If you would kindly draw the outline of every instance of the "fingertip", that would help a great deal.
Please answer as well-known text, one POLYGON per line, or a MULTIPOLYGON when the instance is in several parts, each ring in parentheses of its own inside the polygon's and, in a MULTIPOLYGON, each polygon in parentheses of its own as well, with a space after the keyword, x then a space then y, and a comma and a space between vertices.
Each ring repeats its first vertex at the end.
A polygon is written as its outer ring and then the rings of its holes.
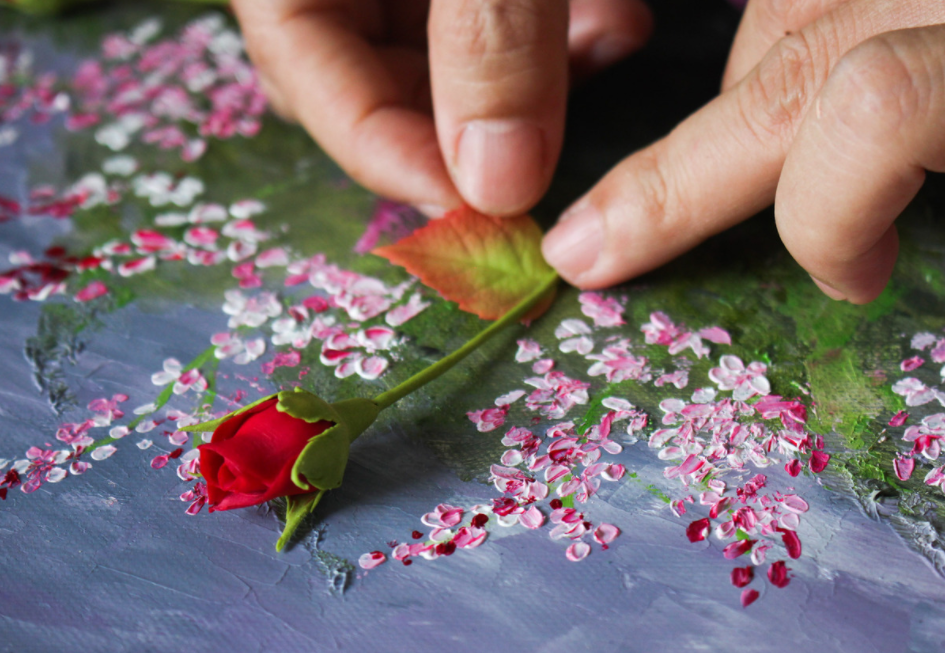
POLYGON ((577 204, 564 214, 559 222, 545 237, 542 244, 542 252, 546 260, 566 281, 580 288, 588 288, 594 285, 592 274, 602 253, 604 245, 604 226, 600 215, 594 207, 585 201, 577 204))
POLYGON ((836 289, 824 282, 811 275, 811 278, 817 287, 828 297, 836 301, 846 301, 847 297, 843 292, 836 289))
POLYGON ((853 260, 842 263, 835 261, 819 261, 819 267, 830 271, 829 275, 818 271, 818 276, 810 275, 815 284, 830 298, 839 301, 846 301, 855 305, 867 304, 878 298, 887 287, 897 260, 899 247, 898 234, 895 226, 891 226, 869 250, 853 260))

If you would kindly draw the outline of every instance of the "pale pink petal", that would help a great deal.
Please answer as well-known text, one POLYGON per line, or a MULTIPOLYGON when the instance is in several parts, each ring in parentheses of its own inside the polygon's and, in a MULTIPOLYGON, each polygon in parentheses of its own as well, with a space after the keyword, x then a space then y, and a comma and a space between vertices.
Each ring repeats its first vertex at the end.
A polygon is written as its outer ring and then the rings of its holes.
POLYGON ((75 300, 79 302, 87 302, 102 296, 108 293, 108 288, 100 281, 92 281, 92 282, 76 293, 75 300))
POLYGON ((57 483, 63 480, 67 475, 67 471, 60 467, 54 467, 48 471, 45 476, 45 481, 51 483, 57 483))
POLYGON ((117 449, 112 445, 104 445, 93 450, 90 455, 93 460, 99 461, 107 459, 115 453, 117 449))
POLYGON ((916 356, 902 361, 900 365, 900 369, 905 372, 909 372, 914 370, 920 367, 925 363, 924 359, 920 356, 916 356))
POLYGON ((520 363, 527 362, 537 359, 541 356, 541 347, 536 341, 528 339, 517 340, 518 349, 515 355, 515 360, 520 363))
POLYGON ((414 293, 410 298, 406 304, 390 309, 385 316, 385 322, 392 327, 397 327, 410 320, 430 306, 430 302, 423 301, 422 296, 418 293, 414 293))
POLYGON ((716 326, 701 329, 698 333, 699 336, 704 339, 717 344, 722 344, 731 345, 731 337, 728 331, 716 326))
POLYGON ((592 339, 586 336, 580 336, 578 337, 570 338, 562 341, 559 345, 560 351, 567 353, 576 352, 582 355, 590 354, 594 347, 594 343, 592 339))
POLYGON ((544 524, 545 517, 537 507, 533 505, 527 509, 524 513, 519 516, 519 523, 520 523, 527 528, 534 530, 539 528, 544 524))
POLYGON ((501 407, 510 405, 514 403, 519 399, 527 394, 525 390, 514 390, 495 399, 495 405, 501 407))
POLYGON ((359 565, 366 570, 371 570, 384 563, 387 559, 386 555, 383 552, 377 551, 363 554, 359 559, 359 565))
POLYGON ((156 260, 153 255, 142 258, 136 259, 122 263, 118 267, 119 276, 126 277, 154 270, 156 266, 156 260))
POLYGON ((284 248, 279 247, 266 250, 260 253, 255 260, 256 266, 260 268, 281 267, 285 267, 289 262, 288 255, 284 248))
POLYGON ((576 542, 567 547, 566 554, 567 559, 573 562, 577 562, 582 560, 587 557, 591 549, 590 545, 584 542, 576 542))
POLYGON ((907 481, 911 476, 915 467, 915 460, 912 458, 897 457, 893 462, 894 471, 898 479, 902 481, 907 481))
POLYGON ((606 523, 601 523, 593 534, 594 540, 601 544, 610 544, 620 533, 620 529, 612 524, 606 523))
POLYGON ((355 363, 355 369, 360 377, 366 380, 374 380, 378 378, 385 372, 389 365, 389 361, 383 357, 377 356, 370 356, 372 357, 358 359, 355 363))

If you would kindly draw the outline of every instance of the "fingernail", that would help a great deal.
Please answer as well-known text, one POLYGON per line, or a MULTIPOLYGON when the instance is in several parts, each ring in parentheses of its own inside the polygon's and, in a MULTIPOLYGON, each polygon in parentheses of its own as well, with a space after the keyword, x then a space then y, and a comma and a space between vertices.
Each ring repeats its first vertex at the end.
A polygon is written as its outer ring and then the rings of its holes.
POLYGON ((591 47, 589 54, 589 58, 595 66, 602 67, 607 66, 625 57, 636 48, 638 44, 636 40, 619 36, 609 35, 598 39, 591 47))
POLYGON ((427 217, 431 219, 437 219, 441 217, 449 210, 439 205, 424 203, 426 204, 417 204, 413 207, 427 217))
POLYGON ((546 235, 542 245, 542 251, 545 258, 564 278, 576 285, 586 273, 593 269, 603 248, 603 226, 600 214, 590 203, 580 202, 565 213, 557 225, 546 235))
POLYGON ((820 290, 830 298, 837 301, 845 301, 847 298, 845 294, 812 276, 811 278, 820 290))
POLYGON ((468 202, 484 213, 503 215, 526 210, 536 201, 544 186, 544 149, 542 131, 536 126, 520 120, 481 120, 469 123, 464 127, 459 139, 454 177, 461 193, 468 202))

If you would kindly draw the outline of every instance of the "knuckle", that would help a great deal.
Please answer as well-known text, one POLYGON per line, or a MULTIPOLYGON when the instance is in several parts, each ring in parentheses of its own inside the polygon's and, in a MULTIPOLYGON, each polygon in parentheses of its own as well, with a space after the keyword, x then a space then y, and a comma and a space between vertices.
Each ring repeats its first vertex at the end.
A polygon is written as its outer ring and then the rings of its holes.
POLYGON ((739 98, 739 105, 744 121, 759 140, 769 142, 773 139, 785 146, 792 140, 811 98, 826 75, 817 67, 821 49, 812 35, 802 31, 784 37, 772 48, 752 74, 745 80, 739 98))
POLYGON ((671 236, 677 233, 677 227, 684 221, 684 212, 679 200, 679 194, 674 192, 671 173, 667 168, 665 157, 661 155, 657 146, 640 153, 637 164, 631 172, 633 182, 639 191, 633 195, 635 204, 634 211, 640 211, 651 223, 650 227, 654 232, 671 236))
POLYGON ((486 60, 514 55, 538 40, 542 37, 542 24, 536 3, 526 0, 468 0, 462 3, 455 15, 456 24, 451 41, 454 47, 469 57, 479 60, 486 60))
POLYGON ((824 93, 824 101, 840 123, 856 133, 877 128, 890 129, 897 133, 903 123, 912 119, 924 103, 921 90, 929 87, 916 78, 926 72, 920 61, 910 60, 908 48, 901 47, 901 35, 884 34, 862 42, 842 58, 832 72, 824 93))
POLYGON ((810 3, 796 0, 765 0, 756 4, 755 12, 759 23, 765 31, 774 34, 782 33, 797 23, 798 19, 805 10, 805 6, 810 3))

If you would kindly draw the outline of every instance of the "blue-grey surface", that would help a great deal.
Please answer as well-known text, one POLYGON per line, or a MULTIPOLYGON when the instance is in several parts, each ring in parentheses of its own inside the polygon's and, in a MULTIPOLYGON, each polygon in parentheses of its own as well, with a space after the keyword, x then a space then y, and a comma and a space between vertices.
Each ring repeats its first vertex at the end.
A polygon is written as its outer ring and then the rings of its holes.
MULTIPOLYGON (((167 470, 156 472, 147 465, 155 449, 143 452, 128 443, 83 476, 44 486, 30 496, 14 490, 0 508, 0 651, 481 651, 716 651, 921 652, 945 650, 945 581, 883 522, 868 518, 848 492, 826 489, 810 476, 792 481, 812 507, 799 528, 806 555, 791 565, 793 580, 783 591, 758 583, 764 596, 746 611, 728 580, 733 563, 721 557, 717 544, 689 544, 680 523, 645 486, 666 487, 662 464, 643 443, 627 448, 619 458, 639 479, 606 485, 588 508, 596 520, 614 523, 624 531, 607 552, 597 551, 579 564, 570 563, 545 530, 499 529, 478 549, 406 567, 392 561, 368 573, 351 566, 361 554, 408 537, 423 515, 441 501, 466 506, 497 496, 491 486, 465 480, 419 437, 413 414, 407 411, 354 446, 344 486, 323 501, 316 529, 281 555, 272 549, 282 525, 268 508, 186 516, 178 496, 186 487, 167 470)), ((83 334, 85 348, 74 363, 63 362, 63 375, 80 408, 92 398, 127 392, 132 407, 153 400, 156 391, 149 379, 167 357, 205 349, 209 335, 225 328, 225 317, 211 301, 187 303, 158 298, 100 315, 101 324, 83 334)), ((36 333, 41 305, 0 299, 0 457, 17 457, 29 446, 51 441, 60 420, 35 385, 23 344, 36 333)), ((0 153, 0 194, 25 195, 28 172, 42 158, 44 181, 66 182, 63 146, 39 129, 0 153)), ((19 248, 38 253, 69 228, 67 222, 39 219, 0 225, 0 261, 19 248)), ((496 393, 470 388, 483 406, 496 393)), ((65 418, 85 417, 78 407, 65 418)))

